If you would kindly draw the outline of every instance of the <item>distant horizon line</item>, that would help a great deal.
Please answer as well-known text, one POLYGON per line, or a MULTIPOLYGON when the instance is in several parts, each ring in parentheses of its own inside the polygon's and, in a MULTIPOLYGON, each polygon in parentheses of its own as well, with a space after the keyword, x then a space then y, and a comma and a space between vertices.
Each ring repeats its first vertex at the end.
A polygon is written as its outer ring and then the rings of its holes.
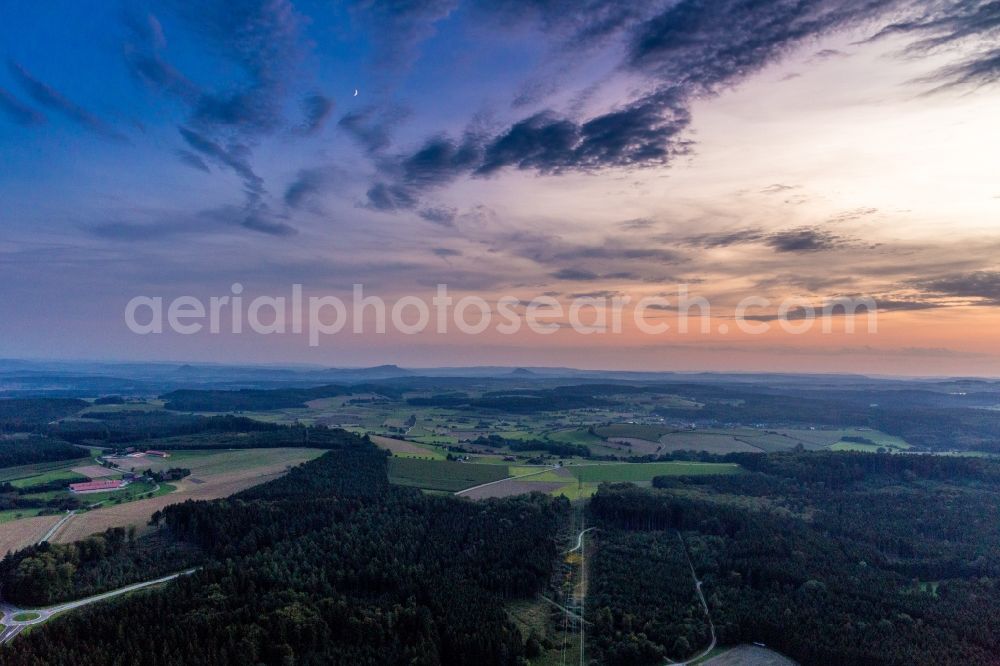
POLYGON ((553 372, 565 371, 575 373, 647 375, 679 375, 683 376, 714 375, 812 377, 855 377, 876 380, 943 380, 1000 381, 1000 376, 995 375, 903 374, 870 374, 855 372, 834 372, 814 371, 802 372, 751 370, 644 370, 594 368, 584 368, 561 365, 556 366, 504 364, 408 366, 391 363, 368 365, 333 365, 297 362, 229 362, 186 360, 148 360, 102 359, 43 357, 5 357, 0 357, 0 363, 24 363, 81 364, 120 366, 136 365, 159 366, 182 366, 223 368, 308 370, 333 372, 340 371, 347 372, 394 368, 404 372, 482 370, 508 370, 513 373, 518 370, 553 372))

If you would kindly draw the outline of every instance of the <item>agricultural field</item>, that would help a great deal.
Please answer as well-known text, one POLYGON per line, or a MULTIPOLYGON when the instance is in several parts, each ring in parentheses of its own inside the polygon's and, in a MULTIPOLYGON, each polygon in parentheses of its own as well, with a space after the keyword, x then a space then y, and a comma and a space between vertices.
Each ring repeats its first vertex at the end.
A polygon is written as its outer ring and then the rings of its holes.
POLYGON ((885 434, 879 431, 862 428, 843 428, 839 429, 817 429, 813 430, 799 429, 784 429, 776 431, 778 434, 786 436, 793 440, 801 441, 806 449, 830 448, 836 450, 864 450, 838 448, 839 444, 851 444, 842 440, 848 437, 868 439, 873 442, 876 450, 879 446, 889 449, 904 450, 909 449, 910 445, 901 438, 885 434))
MULTIPOLYGON (((0 483, 7 482, 15 483, 21 480, 39 478, 47 474, 55 474, 70 473, 71 468, 92 463, 94 458, 83 455, 80 459, 40 463, 0 469, 0 483)), ((58 476, 49 476, 45 480, 55 480, 58 476)), ((29 486, 40 482, 32 480, 29 486)), ((100 452, 92 451, 94 456, 100 452)), ((85 453, 81 449, 81 454, 85 453)))
POLYGON ((68 483, 87 481, 90 477, 75 471, 81 468, 71 468, 44 472, 34 475, 25 476, 9 481, 10 484, 16 488, 27 488, 33 486, 58 481, 68 483))
POLYGON ((171 468, 186 468, 191 470, 191 477, 202 479, 214 476, 280 465, 295 465, 312 459, 322 454, 322 450, 305 448, 276 448, 270 449, 216 450, 172 450, 168 458, 151 457, 114 459, 123 470, 140 472, 150 469, 155 472, 162 472, 171 468))
MULTIPOLYGON (((191 475, 179 481, 158 484, 139 481, 130 484, 121 490, 73 496, 68 490, 54 490, 29 496, 43 498, 76 497, 88 508, 78 510, 55 535, 54 541, 67 542, 116 526, 144 527, 153 512, 168 505, 190 499, 213 499, 226 496, 283 474, 288 468, 319 456, 324 451, 303 448, 211 451, 186 450, 172 452, 169 458, 151 457, 116 459, 123 471, 142 472, 149 469, 157 473, 175 467, 190 468, 191 475)), ((0 553, 38 541, 65 513, 60 511, 52 515, 39 516, 40 509, 18 509, 0 512, 0 553)), ((26 466, 3 471, 15 477, 10 483, 20 487, 28 487, 52 481, 77 482, 89 478, 74 472, 93 468, 117 476, 121 473, 98 466, 90 458, 82 460, 66 461, 56 468, 53 464, 26 466)))
POLYGON ((619 482, 650 483, 655 476, 683 476, 739 473, 740 465, 725 463, 673 462, 656 462, 652 463, 618 463, 573 465, 566 468, 581 482, 619 482))
POLYGON ((631 438, 657 442, 662 436, 672 432, 672 428, 662 425, 654 425, 624 423, 620 424, 613 424, 594 428, 594 432, 601 437, 606 439, 615 438, 631 438))
POLYGON ((376 435, 373 435, 369 437, 375 445, 391 452, 394 456, 416 458, 421 458, 437 460, 444 460, 446 456, 438 450, 429 447, 423 446, 407 441, 394 438, 376 435))
POLYGON ((667 453, 684 450, 704 451, 710 453, 719 455, 737 452, 762 452, 762 448, 756 445, 756 437, 748 436, 737 430, 723 431, 703 430, 672 432, 661 437, 660 442, 662 448, 660 453, 667 453))
POLYGON ((424 489, 454 492, 482 484, 500 480, 509 476, 508 467, 501 465, 493 465, 393 457, 389 464, 390 481, 394 484, 424 489))
POLYGON ((31 517, 26 517, 1 523, 0 532, 0 557, 10 551, 15 551, 35 543, 40 539, 62 518, 64 514, 31 517))
POLYGON ((120 504, 111 504, 77 514, 59 531, 53 541, 67 543, 116 526, 135 526, 143 532, 152 513, 169 505, 189 500, 205 500, 221 498, 281 476, 291 467, 323 455, 323 451, 312 449, 248 449, 219 452, 213 451, 179 451, 161 463, 170 466, 186 466, 192 470, 191 476, 169 483, 173 490, 167 494, 120 504))

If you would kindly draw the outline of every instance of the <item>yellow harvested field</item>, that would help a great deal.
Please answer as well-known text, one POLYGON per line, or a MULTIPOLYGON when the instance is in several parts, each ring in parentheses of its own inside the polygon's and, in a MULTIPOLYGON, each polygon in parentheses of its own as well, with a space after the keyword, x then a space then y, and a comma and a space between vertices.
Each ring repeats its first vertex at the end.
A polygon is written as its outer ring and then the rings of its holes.
MULTIPOLYGON (((255 485, 263 483, 283 475, 292 461, 284 461, 279 463, 222 474, 200 476, 195 479, 189 478, 171 484, 177 486, 177 491, 161 496, 102 508, 77 514, 66 523, 53 540, 59 543, 72 542, 112 527, 136 526, 141 533, 153 513, 169 505, 190 500, 207 500, 225 497, 255 485)), ((314 457, 310 454, 298 462, 314 457)))
POLYGON ((11 521, 0 524, 0 558, 9 551, 15 551, 35 543, 43 537, 53 525, 63 518, 64 514, 41 516, 11 521))
POLYGON ((420 456, 430 457, 434 454, 426 449, 407 441, 376 435, 371 435, 369 439, 377 446, 390 451, 395 454, 406 454, 420 456))

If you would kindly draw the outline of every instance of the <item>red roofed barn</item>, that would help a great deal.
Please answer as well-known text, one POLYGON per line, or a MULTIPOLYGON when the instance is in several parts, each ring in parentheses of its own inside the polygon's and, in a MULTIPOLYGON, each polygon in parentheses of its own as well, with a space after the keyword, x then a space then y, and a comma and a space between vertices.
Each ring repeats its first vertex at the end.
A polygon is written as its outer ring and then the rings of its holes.
POLYGON ((70 490, 75 493, 86 493, 112 491, 120 489, 127 485, 125 481, 121 480, 98 480, 71 484, 69 485, 70 490))

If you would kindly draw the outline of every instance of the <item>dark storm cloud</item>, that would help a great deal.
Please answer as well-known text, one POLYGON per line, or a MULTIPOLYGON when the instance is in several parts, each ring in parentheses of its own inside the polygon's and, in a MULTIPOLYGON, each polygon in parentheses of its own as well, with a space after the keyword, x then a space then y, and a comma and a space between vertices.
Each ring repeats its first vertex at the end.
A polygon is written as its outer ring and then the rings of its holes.
POLYGON ((1000 305, 1000 271, 990 270, 982 270, 964 273, 954 273, 928 278, 915 279, 908 282, 912 287, 937 296, 967 299, 976 299, 987 305, 1000 305))
POLYGON ((180 149, 176 151, 178 156, 183 163, 205 173, 211 173, 210 169, 204 160, 196 154, 188 150, 180 149))
POLYGON ((469 132, 460 142, 441 136, 431 138, 415 152, 383 165, 382 171, 416 203, 424 190, 446 184, 465 174, 488 176, 508 167, 542 173, 558 173, 570 170, 596 170, 600 168, 663 165, 676 155, 686 153, 690 144, 679 136, 690 122, 690 115, 677 98, 677 91, 665 90, 647 96, 626 108, 598 116, 582 124, 548 112, 536 114, 513 125, 503 133, 488 140, 469 132))
MULTIPOLYGON (((406 190, 408 198, 418 200, 422 192, 464 175, 490 175, 509 168, 548 174, 616 168, 637 168, 666 165, 679 155, 688 154, 691 143, 682 136, 691 124, 690 103, 696 97, 714 94, 760 70, 806 40, 870 19, 898 4, 895 0, 802 0, 798 2, 734 0, 686 0, 633 10, 628 3, 594 0, 581 4, 564 1, 541 0, 528 3, 473 3, 478 11, 513 15, 516 5, 519 23, 533 22, 549 33, 577 36, 562 45, 567 50, 589 48, 593 43, 613 35, 624 41, 626 56, 621 66, 649 80, 651 89, 617 109, 582 119, 546 110, 518 120, 491 136, 476 139, 483 158, 425 165, 432 174, 427 178, 417 177, 412 170, 400 177, 398 165, 389 165, 383 178, 406 190)), ((434 20, 444 14, 447 3, 406 3, 388 5, 406 17, 434 20)), ((411 161, 419 152, 397 158, 400 165, 411 161)), ((470 157, 477 151, 469 150, 462 154, 470 157)))
POLYGON ((287 187, 283 196, 284 203, 291 208, 299 208, 304 206, 311 200, 324 193, 335 189, 347 179, 347 175, 336 167, 319 167, 299 170, 295 178, 287 187))
POLYGON ((122 141, 127 141, 125 136, 112 128, 87 110, 68 99, 61 93, 33 76, 19 64, 12 60, 8 60, 8 68, 14 78, 34 101, 43 106, 63 115, 78 125, 106 138, 122 141))
POLYGON ((124 23, 129 32, 129 38, 123 45, 123 54, 127 67, 134 76, 154 88, 166 91, 190 103, 194 102, 201 93, 198 87, 161 56, 160 51, 166 47, 166 38, 159 20, 152 14, 140 16, 125 11, 122 17, 124 23))
POLYGON ((944 67, 923 81, 936 81, 946 87, 961 86, 976 86, 997 82, 1000 78, 1000 49, 996 46, 1000 33, 1000 3, 993 0, 961 0, 950 3, 929 3, 917 17, 893 23, 877 34, 876 38, 894 34, 903 34, 919 38, 905 50, 908 54, 918 56, 955 46, 962 46, 973 53, 954 64, 944 67))
POLYGON ((418 215, 425 220, 441 226, 450 227, 455 226, 455 220, 457 213, 456 208, 442 207, 428 207, 419 211, 418 215))
POLYGON ((651 228, 654 224, 653 220, 646 218, 635 218, 618 223, 618 227, 624 231, 643 231, 651 228))
POLYGON ((276 128, 280 121, 285 79, 297 53, 298 20, 290 5, 282 0, 239 0, 232 2, 214 1, 198 3, 166 3, 166 7, 180 17, 188 27, 198 34, 212 47, 243 71, 246 82, 232 89, 206 90, 196 85, 164 58, 161 52, 167 44, 158 19, 150 14, 143 19, 127 13, 124 20, 131 33, 123 48, 126 64, 136 77, 157 88, 184 101, 191 114, 190 122, 202 126, 204 131, 213 126, 229 127, 247 133, 267 132, 276 128))
POLYGON ((475 11, 480 12, 492 21, 497 21, 502 26, 513 26, 536 25, 543 31, 558 38, 565 47, 584 48, 592 46, 648 17, 656 11, 657 3, 625 2, 610 0, 476 0, 470 7, 475 11))
POLYGON ((281 122, 281 105, 285 92, 285 83, 299 53, 299 31, 301 21, 292 4, 286 0, 214 0, 192 3, 179 1, 166 3, 193 31, 201 35, 231 62, 237 65, 245 75, 246 83, 234 90, 201 91, 192 109, 193 121, 230 127, 246 132, 265 132, 275 129, 281 122))
POLYGON ((677 154, 685 153, 689 144, 678 137, 690 122, 690 115, 683 105, 676 89, 667 89, 643 98, 625 108, 595 117, 588 121, 579 123, 547 113, 537 114, 517 123, 486 146, 483 161, 474 171, 480 175, 487 175, 507 167, 553 174, 565 170, 590 170, 613 167, 663 165, 677 154))
MULTIPOLYGON (((769 233, 760 228, 748 228, 690 236, 676 241, 684 245, 706 249, 710 249, 752 244, 762 244, 770 247, 779 252, 811 252, 836 249, 852 244, 852 240, 832 233, 817 227, 801 227, 769 233)), ((674 240, 671 236, 663 236, 659 239, 667 243, 674 240)))
MULTIPOLYGON (((760 228, 747 228, 737 230, 706 234, 701 234, 685 238, 681 242, 686 245, 709 249, 760 242, 767 236, 760 228)), ((670 240, 666 236, 663 240, 670 240)))
POLYGON ((44 123, 45 119, 44 115, 24 104, 3 88, 0 88, 0 110, 14 123, 24 126, 38 125, 44 123))
MULTIPOLYGON (((123 47, 124 61, 134 76, 150 86, 181 101, 187 109, 188 121, 177 128, 188 148, 177 151, 183 163, 207 173, 209 161, 235 172, 243 182, 245 204, 206 211, 205 216, 221 223, 271 235, 288 237, 296 230, 267 207, 265 183, 252 167, 250 146, 259 135, 271 134, 283 127, 283 110, 288 86, 301 53, 300 40, 301 19, 289 0, 209 0, 195 3, 167 0, 157 6, 176 18, 210 50, 241 73, 239 77, 227 72, 227 86, 213 89, 197 85, 164 57, 167 39, 159 20, 151 14, 143 16, 127 12, 122 18, 129 32, 123 47)), ((315 92, 302 101, 303 121, 292 129, 306 135, 318 132, 332 111, 333 101, 315 92)), ((292 200, 298 202, 307 195, 292 193, 292 200)))
POLYGON ((869 207, 870 208, 859 208, 842 212, 830 218, 828 221, 836 223, 839 222, 846 222, 861 219, 878 213, 878 209, 869 207))
POLYGON ((368 193, 369 205, 379 210, 392 210, 412 208, 418 204, 420 192, 432 187, 447 183, 479 162, 482 150, 472 136, 468 136, 460 144, 443 137, 437 137, 427 140, 421 148, 412 154, 383 167, 382 172, 389 177, 389 182, 376 184, 368 193))
POLYGON ((350 5, 357 18, 371 29, 375 45, 375 61, 380 67, 397 69, 411 63, 416 57, 416 49, 420 42, 433 35, 435 23, 448 15, 458 4, 458 0, 351 0, 350 5))
POLYGON ((376 183, 367 192, 368 206, 376 210, 387 211, 393 211, 413 208, 418 202, 407 188, 385 183, 376 183))
POLYGON ((824 49, 815 53, 810 59, 812 61, 821 61, 836 58, 843 58, 849 55, 843 51, 836 49, 824 49))
POLYGON ((234 171, 243 181, 246 192, 257 197, 263 194, 264 190, 263 180, 254 172, 247 159, 249 150, 244 146, 237 144, 224 147, 201 134, 185 127, 179 127, 179 131, 183 138, 193 150, 234 171))
POLYGON ((401 161, 398 166, 402 182, 419 190, 448 182, 458 173, 465 171, 478 163, 481 155, 481 149, 472 135, 466 137, 460 142, 454 142, 444 137, 436 137, 429 140, 418 150, 401 161))
POLYGON ((144 221, 114 221, 83 227, 87 232, 103 239, 125 242, 155 241, 179 236, 229 233, 233 227, 242 227, 256 232, 279 237, 295 235, 296 230, 271 213, 265 206, 260 205, 254 208, 234 206, 226 206, 194 212, 160 211, 150 216, 147 211, 136 211, 131 217, 145 217, 144 221))
POLYGON ((391 142, 391 132, 410 113, 402 107, 393 107, 379 108, 370 106, 360 110, 350 112, 341 117, 337 124, 361 145, 368 153, 373 155, 388 147, 391 142))
MULTIPOLYGON (((748 314, 742 317, 749 321, 769 322, 781 320, 794 321, 829 315, 834 316, 844 316, 850 313, 857 315, 865 315, 869 312, 868 305, 863 301, 866 297, 857 295, 850 297, 841 297, 833 298, 817 303, 811 313, 803 307, 796 307, 791 309, 783 316, 776 313, 748 314)), ((939 308, 941 304, 923 300, 901 300, 873 297, 876 312, 883 312, 918 311, 939 308)))
POLYGON ((900 4, 894 0, 802 0, 795 2, 780 0, 761 1, 745 0, 683 0, 673 4, 638 27, 629 44, 628 66, 636 70, 651 74, 681 87, 691 94, 718 92, 719 87, 739 81, 760 70, 802 42, 838 29, 856 25, 900 4))
POLYGON ((801 186, 794 185, 790 185, 779 183, 775 183, 760 190, 761 193, 768 194, 776 194, 799 188, 801 186))
POLYGON ((303 122, 298 128, 299 132, 306 135, 310 135, 318 133, 323 127, 334 109, 334 101, 330 98, 318 93, 314 93, 305 97, 302 102, 303 122))
POLYGON ((565 267, 556 271, 551 274, 554 278, 562 280, 588 281, 601 279, 601 276, 589 270, 569 267, 565 267))
POLYGON ((582 292, 577 292, 568 295, 572 298, 583 298, 606 299, 611 299, 623 295, 623 292, 612 290, 594 290, 596 291, 582 292))
POLYGON ((766 236, 765 243, 779 252, 813 252, 836 249, 845 243, 845 239, 829 232, 812 227, 803 227, 795 229, 777 232, 766 236))
POLYGON ((296 229, 271 211, 264 199, 266 192, 263 179, 256 174, 249 162, 249 149, 242 144, 234 143, 224 146, 189 128, 180 127, 179 130, 184 140, 196 154, 232 170, 243 182, 245 201, 243 206, 227 206, 207 212, 206 215, 220 222, 233 226, 239 226, 249 230, 274 236, 290 236, 296 234, 296 229))
POLYGON ((931 309, 941 307, 941 304, 933 302, 921 300, 896 300, 889 298, 876 298, 877 307, 881 311, 914 311, 931 309))
POLYGON ((460 251, 448 248, 434 248, 431 252, 435 255, 442 258, 448 258, 453 257, 462 256, 462 252, 460 251))
POLYGON ((679 254, 671 250, 652 247, 628 247, 609 245, 604 245, 597 247, 581 247, 558 250, 551 254, 552 258, 559 260, 602 259, 613 261, 624 260, 650 260, 660 262, 673 262, 682 258, 679 254))
POLYGON ((297 230, 285 222, 281 217, 274 214, 263 204, 248 205, 242 206, 226 206, 202 211, 198 214, 200 218, 221 228, 234 227, 240 227, 256 232, 277 237, 286 237, 295 235, 297 230))
POLYGON ((250 230, 274 236, 291 236, 297 234, 297 229, 272 215, 264 205, 252 208, 232 211, 235 222, 241 226, 250 230))

